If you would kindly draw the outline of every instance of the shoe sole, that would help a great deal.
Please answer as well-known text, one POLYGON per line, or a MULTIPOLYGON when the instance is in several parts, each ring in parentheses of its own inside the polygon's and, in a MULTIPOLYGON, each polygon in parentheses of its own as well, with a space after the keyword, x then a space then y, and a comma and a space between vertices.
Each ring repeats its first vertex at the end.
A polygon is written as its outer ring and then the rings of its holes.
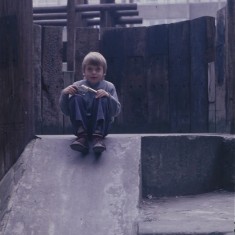
POLYGON ((71 144, 70 146, 72 150, 77 151, 83 153, 87 153, 88 152, 88 148, 87 148, 84 146, 77 144, 71 144))
POLYGON ((95 147, 93 147, 93 151, 96 153, 102 153, 105 149, 106 151, 106 148, 99 146, 95 147))

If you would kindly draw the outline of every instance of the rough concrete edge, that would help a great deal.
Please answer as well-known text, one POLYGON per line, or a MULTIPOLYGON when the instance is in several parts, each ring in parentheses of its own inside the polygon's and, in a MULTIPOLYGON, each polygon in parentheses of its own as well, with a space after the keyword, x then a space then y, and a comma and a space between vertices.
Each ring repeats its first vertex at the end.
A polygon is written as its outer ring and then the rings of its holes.
POLYGON ((223 154, 224 158, 223 163, 223 187, 228 191, 235 192, 235 157, 234 159, 235 153, 234 151, 235 147, 235 135, 231 135, 231 136, 224 137, 222 147, 223 154))
POLYGON ((17 191, 18 187, 26 169, 27 169, 27 165, 29 157, 33 154, 34 147, 36 140, 37 139, 32 139, 26 146, 24 150, 20 156, 17 161, 11 168, 0 182, 0 192, 2 191, 4 193, 0 193, 0 234, 3 232, 7 223, 8 217, 12 207, 12 201, 14 197, 14 195, 17 191))

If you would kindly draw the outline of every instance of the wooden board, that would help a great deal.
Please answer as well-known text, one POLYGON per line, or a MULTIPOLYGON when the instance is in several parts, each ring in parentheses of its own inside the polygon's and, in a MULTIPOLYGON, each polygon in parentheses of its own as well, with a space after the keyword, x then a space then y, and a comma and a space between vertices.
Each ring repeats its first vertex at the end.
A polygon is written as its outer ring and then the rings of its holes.
POLYGON ((171 132, 190 132, 190 69, 190 21, 181 22, 169 25, 169 84, 170 112, 171 132))
POLYGON ((168 31, 168 25, 158 25, 147 28, 146 51, 147 57, 145 65, 147 73, 147 85, 148 107, 148 123, 151 129, 151 132, 170 132, 169 105, 169 92, 168 69, 168 31))
POLYGON ((1 101, 0 106, 0 143, 0 180, 9 169, 16 161, 20 155, 28 141, 33 138, 34 132, 33 109, 33 78, 32 67, 33 69, 32 59, 32 2, 25 0, 20 1, 12 0, 2 0, 0 3, 0 81, 0 97, 1 101))
POLYGON ((42 108, 42 134, 63 134, 63 116, 58 103, 61 90, 63 89, 62 59, 62 27, 43 27, 42 48, 42 108))

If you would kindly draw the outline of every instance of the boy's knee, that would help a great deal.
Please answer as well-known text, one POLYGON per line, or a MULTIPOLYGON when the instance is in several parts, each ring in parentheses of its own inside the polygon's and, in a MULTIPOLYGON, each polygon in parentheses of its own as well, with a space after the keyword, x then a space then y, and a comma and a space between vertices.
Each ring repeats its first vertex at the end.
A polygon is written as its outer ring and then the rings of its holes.
POLYGON ((101 104, 102 102, 102 105, 107 105, 108 103, 108 97, 104 97, 100 98, 100 100, 101 104))
POLYGON ((70 98, 69 103, 78 103, 83 102, 83 97, 79 95, 74 95, 70 98))

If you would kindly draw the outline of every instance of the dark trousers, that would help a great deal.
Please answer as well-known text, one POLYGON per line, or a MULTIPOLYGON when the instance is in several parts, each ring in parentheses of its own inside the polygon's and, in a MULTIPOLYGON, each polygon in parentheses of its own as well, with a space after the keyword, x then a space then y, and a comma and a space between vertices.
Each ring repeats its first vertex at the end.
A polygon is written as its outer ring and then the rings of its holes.
POLYGON ((95 133, 98 133, 102 135, 102 136, 106 136, 111 126, 111 118, 109 114, 108 105, 108 97, 96 98, 94 96, 91 108, 88 112, 87 107, 85 101, 81 95, 73 95, 69 100, 69 104, 70 118, 73 128, 74 134, 78 136, 78 131, 81 126, 85 129, 86 133, 90 136, 95 133))

